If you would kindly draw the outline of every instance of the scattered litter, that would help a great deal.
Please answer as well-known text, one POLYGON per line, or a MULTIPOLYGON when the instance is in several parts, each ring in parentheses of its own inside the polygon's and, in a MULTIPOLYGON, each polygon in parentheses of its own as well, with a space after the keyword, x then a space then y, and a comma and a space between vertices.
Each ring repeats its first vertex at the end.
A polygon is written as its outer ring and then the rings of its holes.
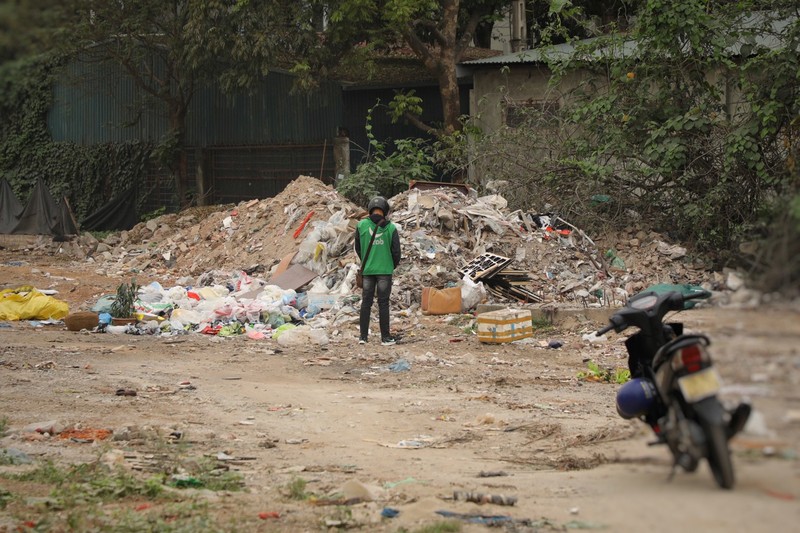
POLYGON ((491 494, 487 494, 476 492, 458 491, 454 491, 453 498, 456 501, 466 501, 481 504, 489 503, 498 505, 509 506, 515 505, 517 501, 517 497, 503 495, 491 494))
POLYGON ((10 464, 14 465, 31 464, 32 460, 29 456, 20 450, 13 448, 7 448, 3 449, 0 449, 0 464, 10 464))
MULTIPOLYGON (((200 207, 146 221, 123 233, 109 235, 102 244, 107 251, 94 255, 102 272, 140 272, 162 268, 182 273, 177 287, 142 287, 139 312, 164 319, 162 327, 148 329, 137 326, 115 333, 175 335, 194 331, 218 336, 230 322, 265 328, 232 330, 255 340, 268 339, 282 323, 302 324, 303 319, 322 316, 335 327, 357 318, 358 293, 353 290, 358 261, 352 247, 352 222, 363 216, 363 209, 344 198, 334 188, 308 176, 298 176, 277 196, 260 200, 249 200, 234 206, 200 207), (254 277, 254 272, 264 272, 264 279, 254 277)), ((397 281, 391 304, 396 310, 419 310, 423 287, 455 288, 460 294, 462 312, 485 300, 497 302, 577 304, 586 307, 617 306, 633 293, 666 278, 721 287, 723 282, 682 256, 686 252, 657 233, 620 233, 611 262, 586 233, 557 215, 508 210, 506 199, 496 194, 480 197, 467 187, 412 188, 391 198, 392 219, 401 229, 401 244, 407 258, 394 273, 397 281), (618 269, 622 256, 627 270, 618 269), (647 267, 658 263, 658 273, 647 267)), ((107 308, 109 296, 103 296, 92 311, 99 312, 107 308)), ((97 248, 98 242, 78 244, 97 248)))
POLYGON ((509 475, 506 472, 502 471, 480 471, 477 477, 483 478, 496 477, 504 477, 509 475))
POLYGON ((83 443, 99 441, 108 439, 112 435, 112 431, 108 429, 98 429, 87 428, 83 429, 68 429, 63 431, 58 434, 59 439, 66 440, 71 440, 75 442, 83 442, 83 443))
POLYGON ((497 527, 509 524, 529 525, 531 522, 527 519, 516 519, 510 516, 502 515, 492 515, 476 514, 460 513, 443 510, 439 510, 435 513, 446 518, 458 519, 470 523, 486 525, 492 527, 497 527))
POLYGON ((411 477, 395 482, 387 482, 383 484, 384 488, 389 489, 394 488, 398 486, 409 484, 417 483, 417 479, 411 477))
POLYGON ((405 359, 402 358, 387 366, 389 371, 394 372, 401 372, 410 371, 411 367, 411 363, 410 363, 405 359))

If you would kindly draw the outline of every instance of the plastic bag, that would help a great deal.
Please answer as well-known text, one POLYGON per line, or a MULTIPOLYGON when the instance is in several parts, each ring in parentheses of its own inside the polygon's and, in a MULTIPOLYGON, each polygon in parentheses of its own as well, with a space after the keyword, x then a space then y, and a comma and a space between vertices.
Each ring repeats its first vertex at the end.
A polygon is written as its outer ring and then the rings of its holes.
POLYGON ((273 337, 277 336, 277 341, 280 346, 301 346, 316 345, 320 346, 327 345, 329 340, 324 330, 311 328, 310 326, 303 325, 284 331, 277 335, 278 331, 273 337))
POLYGON ((0 291, 0 320, 36 320, 61 319, 69 315, 69 308, 67 303, 41 293, 31 286, 24 286, 14 289, 7 289, 0 291))
POLYGON ((465 275, 462 280, 461 290, 462 306, 462 312, 466 312, 472 309, 487 299, 487 292, 482 282, 475 283, 472 279, 465 275))

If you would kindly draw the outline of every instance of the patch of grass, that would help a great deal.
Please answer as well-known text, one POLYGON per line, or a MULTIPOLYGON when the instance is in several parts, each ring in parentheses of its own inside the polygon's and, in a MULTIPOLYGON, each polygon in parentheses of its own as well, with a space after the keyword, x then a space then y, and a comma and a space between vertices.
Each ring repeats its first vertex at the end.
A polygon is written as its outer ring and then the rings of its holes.
POLYGON ((306 491, 307 481, 302 478, 297 477, 287 484, 286 488, 289 498, 295 500, 304 500, 308 499, 312 495, 306 491))
POLYGON ((629 370, 624 368, 604 369, 600 368, 598 364, 590 361, 587 364, 588 371, 582 371, 577 374, 577 378, 583 381, 604 382, 609 383, 624 384, 632 378, 629 370))
POLYGON ((243 489, 244 485, 243 476, 239 473, 219 468, 218 464, 215 459, 205 458, 197 463, 197 468, 192 473, 193 477, 199 481, 203 488, 214 491, 239 491, 243 489))
POLYGON ((10 491, 0 488, 0 510, 6 509, 7 504, 15 497, 10 491))
POLYGON ((112 234, 116 232, 112 230, 105 230, 103 231, 89 231, 89 232, 93 237, 99 241, 102 241, 112 234))
POLYGON ((116 533, 161 532, 180 533, 236 531, 236 527, 230 524, 226 527, 219 526, 211 514, 211 510, 206 501, 186 501, 149 509, 140 509, 122 508, 110 510, 98 507, 70 513, 66 520, 70 531, 112 531, 116 533))
POLYGON ((537 316, 532 318, 532 326, 535 332, 547 332, 551 331, 555 329, 553 324, 551 320, 545 316, 537 316))
POLYGON ((46 461, 30 471, 7 476, 14 479, 53 486, 51 497, 62 508, 74 507, 95 502, 106 502, 135 496, 154 498, 163 493, 163 486, 159 478, 153 477, 143 480, 122 469, 112 470, 100 463, 85 463, 63 468, 58 467, 51 461, 46 461))
MULTIPOLYGON (((25 473, 0 473, 0 477, 41 485, 43 490, 49 492, 47 497, 33 499, 25 506, 24 515, 41 531, 104 531, 127 532, 151 531, 168 532, 224 532, 237 530, 228 517, 224 525, 216 522, 216 510, 208 509, 204 499, 196 496, 194 492, 170 491, 165 487, 171 473, 179 469, 196 481, 199 488, 216 491, 239 491, 244 487, 242 475, 223 468, 213 459, 187 460, 173 455, 173 461, 160 464, 161 473, 146 477, 122 468, 112 469, 99 462, 58 467, 53 461, 44 461, 25 473)), ((9 508, 13 515, 21 503, 20 497, 0 488, 0 509, 9 508)))
POLYGON ((457 533, 462 531, 462 524, 454 521, 442 521, 427 525, 409 532, 409 530, 403 529, 399 530, 398 533, 457 533))
POLYGON ((4 417, 0 418, 0 437, 4 436, 6 431, 8 427, 8 421, 7 417, 4 417))
POLYGON ((38 465, 35 469, 29 471, 17 474, 10 474, 9 477, 21 481, 27 481, 49 485, 55 485, 63 483, 67 477, 67 473, 63 470, 55 465, 50 459, 38 465))

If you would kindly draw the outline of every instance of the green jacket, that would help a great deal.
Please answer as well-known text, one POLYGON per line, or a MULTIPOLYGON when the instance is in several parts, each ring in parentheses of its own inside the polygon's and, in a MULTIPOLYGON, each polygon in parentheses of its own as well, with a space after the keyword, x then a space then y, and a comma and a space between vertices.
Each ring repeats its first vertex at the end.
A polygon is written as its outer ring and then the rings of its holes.
POLYGON ((399 236, 396 226, 391 222, 387 221, 383 227, 376 225, 370 218, 364 218, 358 224, 356 230, 355 249, 363 264, 363 275, 391 275, 401 259, 399 236), (374 230, 378 230, 366 261, 364 264, 363 259, 369 246, 374 230))

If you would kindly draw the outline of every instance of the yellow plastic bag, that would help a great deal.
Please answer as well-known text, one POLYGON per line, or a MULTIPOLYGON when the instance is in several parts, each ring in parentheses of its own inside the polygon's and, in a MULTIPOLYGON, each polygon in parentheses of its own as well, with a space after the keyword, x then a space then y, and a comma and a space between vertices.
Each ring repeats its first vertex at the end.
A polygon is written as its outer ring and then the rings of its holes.
POLYGON ((69 308, 67 303, 42 293, 31 286, 23 286, 15 289, 7 289, 0 291, 0 320, 36 320, 61 319, 68 315, 69 308))

